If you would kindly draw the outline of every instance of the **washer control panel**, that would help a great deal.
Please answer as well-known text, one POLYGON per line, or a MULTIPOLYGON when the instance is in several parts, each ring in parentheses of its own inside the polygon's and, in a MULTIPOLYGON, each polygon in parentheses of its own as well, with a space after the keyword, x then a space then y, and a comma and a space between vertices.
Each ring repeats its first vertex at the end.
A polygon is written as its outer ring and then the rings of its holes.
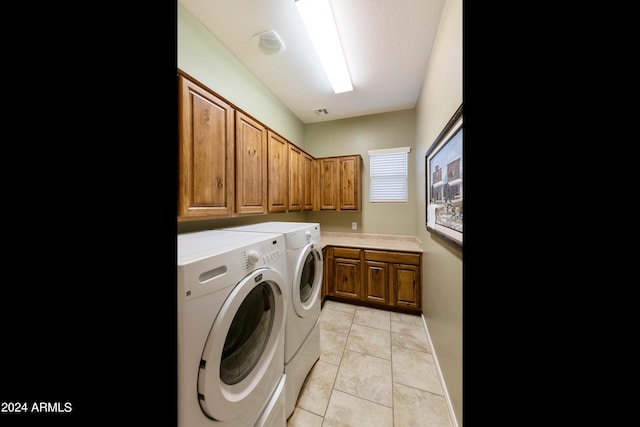
POLYGON ((249 248, 241 253, 241 263, 244 268, 254 267, 258 265, 269 264, 276 260, 281 256, 283 251, 282 244, 278 239, 274 239, 256 246, 249 248))

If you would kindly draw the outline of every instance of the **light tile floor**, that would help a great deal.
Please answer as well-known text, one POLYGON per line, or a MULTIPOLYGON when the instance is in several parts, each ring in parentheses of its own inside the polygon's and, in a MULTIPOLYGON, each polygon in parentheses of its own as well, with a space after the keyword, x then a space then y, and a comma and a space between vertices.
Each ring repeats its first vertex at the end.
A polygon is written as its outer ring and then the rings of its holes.
POLYGON ((421 316, 391 312, 327 300, 324 304, 320 317, 321 339, 321 356, 310 372, 302 388, 294 411, 287 423, 287 427, 421 427, 453 427, 452 422, 421 316))

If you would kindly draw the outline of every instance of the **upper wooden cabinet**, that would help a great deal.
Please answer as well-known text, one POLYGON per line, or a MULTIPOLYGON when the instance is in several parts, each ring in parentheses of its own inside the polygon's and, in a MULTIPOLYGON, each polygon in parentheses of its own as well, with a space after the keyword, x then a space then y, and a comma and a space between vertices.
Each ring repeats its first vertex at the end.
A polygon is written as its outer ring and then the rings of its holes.
POLYGON ((259 122, 240 111, 236 111, 236 135, 235 139, 236 179, 235 183, 236 193, 236 215, 261 214, 267 213, 267 129, 259 122))
POLYGON ((231 217, 234 211, 234 164, 234 110, 232 106, 199 85, 179 75, 179 169, 178 220, 201 219, 205 217, 231 217))
POLYGON ((318 165, 318 174, 317 185, 319 197, 319 210, 350 210, 359 211, 361 208, 361 156, 357 155, 350 156, 330 157, 317 159, 318 165))
POLYGON ((340 189, 338 198, 339 204, 339 210, 360 210, 361 206, 361 180, 360 176, 361 164, 361 158, 358 154, 354 156, 349 156, 339 157, 340 189))
POLYGON ((316 160, 312 156, 305 152, 303 152, 303 177, 304 175, 303 184, 303 210, 314 210, 314 196, 316 193, 314 190, 315 168, 316 160))
POLYGON ((317 183, 319 198, 319 210, 337 210, 338 203, 337 201, 339 185, 338 159, 334 157, 317 159, 318 165, 318 175, 317 183))
POLYGON ((268 212, 272 213, 277 212, 286 212, 288 205, 288 179, 289 175, 288 166, 289 144, 283 137, 268 129, 268 212))
POLYGON ((289 143, 289 155, 288 159, 289 163, 288 192, 288 211, 294 211, 313 210, 314 206, 314 171, 315 159, 310 155, 292 143, 289 143))
POLYGON ((315 210, 344 210, 359 211, 361 207, 361 157, 357 155, 315 158, 213 92, 184 72, 179 70, 179 152, 178 221, 210 219, 248 215, 315 210))
POLYGON ((288 211, 302 211, 304 203, 304 177, 305 179, 304 170, 305 165, 304 162, 303 151, 292 143, 288 143, 288 150, 289 173, 288 178, 288 211))

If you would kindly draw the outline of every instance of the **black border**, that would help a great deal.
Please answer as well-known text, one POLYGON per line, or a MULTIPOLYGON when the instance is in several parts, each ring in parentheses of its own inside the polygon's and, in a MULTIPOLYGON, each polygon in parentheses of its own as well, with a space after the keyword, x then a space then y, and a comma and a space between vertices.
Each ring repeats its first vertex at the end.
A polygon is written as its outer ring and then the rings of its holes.
POLYGON ((29 34, 36 44, 11 44, 9 63, 14 64, 9 92, 7 129, 16 135, 6 153, 8 162, 14 166, 5 182, 5 266, 8 273, 3 287, 0 317, 3 328, 3 356, 0 401, 50 404, 48 412, 0 413, 0 425, 66 425, 121 424, 124 419, 135 425, 177 425, 177 336, 175 299, 176 269, 177 119, 176 2, 154 6, 152 19, 147 5, 109 6, 91 10, 74 5, 49 4, 27 5, 22 13, 12 9, 13 17, 30 16, 29 34), (64 413, 68 401, 73 410, 64 413), (38 52, 51 55, 45 60, 38 52))

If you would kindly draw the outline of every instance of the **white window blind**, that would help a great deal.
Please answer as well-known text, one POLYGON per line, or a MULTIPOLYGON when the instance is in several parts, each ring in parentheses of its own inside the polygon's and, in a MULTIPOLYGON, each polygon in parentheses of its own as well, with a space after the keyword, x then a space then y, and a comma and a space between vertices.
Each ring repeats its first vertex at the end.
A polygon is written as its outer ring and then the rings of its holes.
POLYGON ((375 203, 404 202, 408 202, 408 153, 411 147, 403 147, 378 150, 371 150, 368 152, 370 160, 370 202, 375 203))

